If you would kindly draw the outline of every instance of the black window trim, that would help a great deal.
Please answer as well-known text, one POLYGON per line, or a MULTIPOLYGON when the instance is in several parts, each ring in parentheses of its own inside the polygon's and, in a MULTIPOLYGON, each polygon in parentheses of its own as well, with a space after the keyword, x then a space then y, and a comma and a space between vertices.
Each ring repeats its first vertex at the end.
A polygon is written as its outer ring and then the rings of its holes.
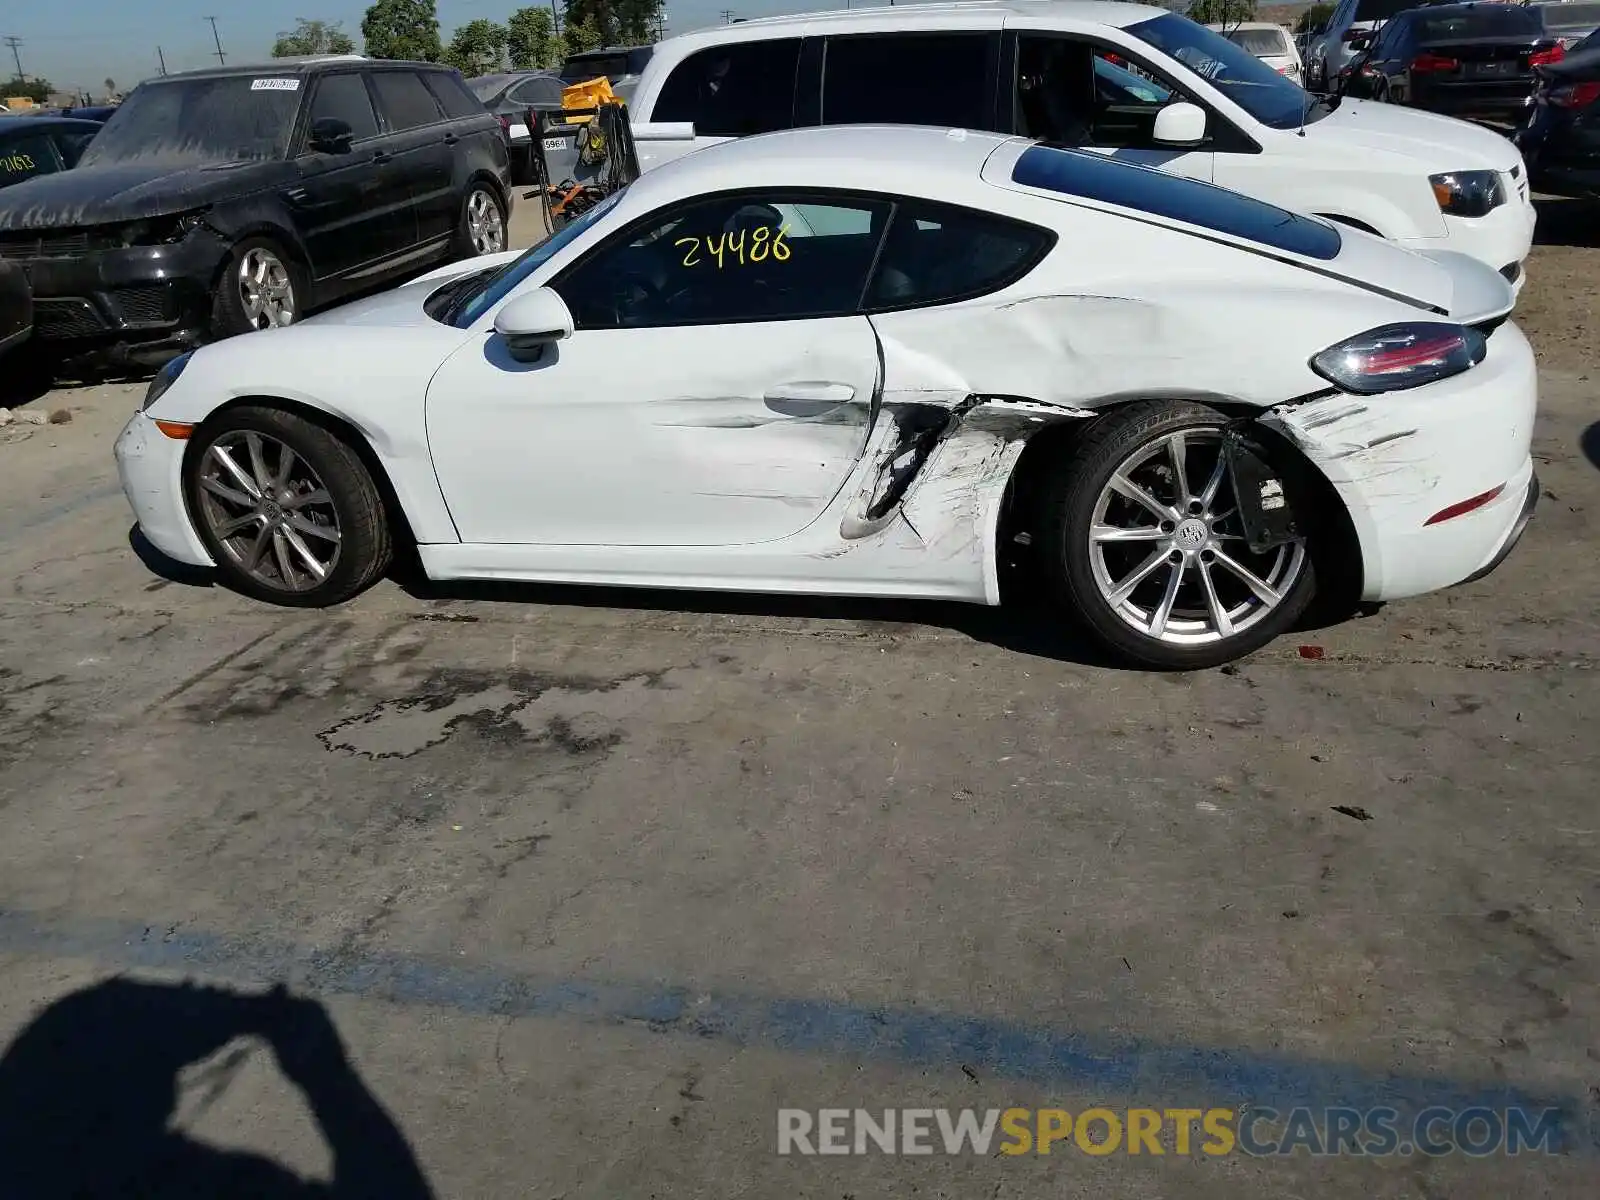
POLYGON ((445 114, 442 104, 424 77, 426 70, 409 64, 390 66, 364 67, 358 71, 365 80, 378 122, 380 136, 402 136, 449 123, 451 119, 445 114), (435 119, 425 124, 397 130, 390 124, 388 114, 378 93, 377 78, 380 74, 406 74, 415 76, 433 103, 436 111, 435 119))
MULTIPOLYGON (((441 113, 442 122, 451 123, 476 119, 480 114, 474 110, 455 116, 451 115, 441 88, 448 85, 435 81, 449 80, 453 75, 461 91, 472 100, 473 105, 482 108, 485 115, 492 115, 486 102, 478 100, 458 70, 451 68, 420 69, 416 71, 441 113)), ((514 82, 511 87, 519 86, 514 82)))
POLYGON ((960 303, 1004 290, 1028 275, 1055 249, 1060 236, 1049 228, 987 210, 927 198, 840 188, 763 186, 725 189, 671 201, 633 220, 551 277, 543 286, 559 291, 561 284, 584 266, 677 208, 720 200, 757 199, 769 203, 868 204, 888 206, 888 212, 853 311, 774 316, 734 317, 716 322, 684 321, 635 326, 578 326, 576 330, 648 329, 834 319, 856 316, 863 317, 960 303), (1006 223, 1039 235, 1039 248, 1002 277, 963 292, 898 304, 869 305, 867 301, 877 277, 888 235, 902 205, 943 207, 1006 223), (781 201, 770 200, 773 193, 783 196, 781 201))
POLYGON ((352 149, 388 135, 373 89, 365 80, 366 72, 358 68, 342 70, 328 70, 304 77, 308 83, 300 117, 296 123, 297 129, 289 160, 298 159, 312 153, 308 146, 312 121, 312 112, 316 95, 325 79, 338 76, 356 76, 362 79, 373 111, 375 132, 369 137, 351 141, 352 149))
POLYGON ((1002 78, 1000 69, 1003 56, 1003 30, 995 27, 951 28, 920 28, 909 26, 904 28, 828 34, 805 39, 823 42, 817 78, 816 101, 818 115, 817 124, 829 124, 824 101, 827 82, 827 65, 828 47, 835 41, 863 42, 871 40, 900 38, 955 37, 982 38, 985 44, 985 76, 982 87, 984 113, 978 125, 970 127, 977 131, 998 131, 1000 114, 999 93, 1002 78))
MULTIPOLYGON (((1023 127, 1015 72, 1020 64, 1020 37, 1053 37, 1087 44, 1092 51, 1102 51, 1127 60, 1161 80, 1170 78, 1168 72, 1148 61, 1148 56, 1118 44, 1105 41, 1092 35, 1059 30, 1029 29, 1007 29, 1007 36, 1012 39, 1009 91, 1011 99, 1010 124, 1006 132, 1028 137, 1023 127)), ((1192 150, 1202 152, 1240 154, 1262 154, 1264 148, 1248 133, 1201 96, 1193 94, 1174 81, 1171 85, 1161 84, 1171 92, 1202 109, 1208 116, 1206 140, 1192 150)), ((1126 149, 1158 149, 1158 147, 1126 147, 1126 149)), ((1152 9, 1153 16, 1159 16, 1164 10, 1152 9)))

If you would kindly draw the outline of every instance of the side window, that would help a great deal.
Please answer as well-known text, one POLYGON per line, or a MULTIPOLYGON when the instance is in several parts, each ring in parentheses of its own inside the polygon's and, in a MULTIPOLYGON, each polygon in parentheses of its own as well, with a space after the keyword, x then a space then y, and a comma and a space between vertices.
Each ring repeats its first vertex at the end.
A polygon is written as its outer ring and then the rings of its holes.
POLYGON ((426 73, 423 78, 450 120, 482 115, 486 110, 484 105, 467 87, 457 74, 451 72, 436 71, 426 73))
POLYGON ((986 94, 990 37, 987 33, 922 33, 829 37, 825 50, 822 113, 823 124, 898 123, 984 129, 991 124, 986 94))
POLYGON ((740 137, 792 128, 794 84, 800 49, 799 38, 713 46, 691 55, 673 69, 658 96, 651 119, 657 122, 694 122, 698 136, 740 137))
POLYGON ((897 204, 868 296, 869 309, 897 308, 949 302, 999 290, 1020 278, 1040 260, 1055 240, 1046 230, 968 209, 919 201, 897 204))
POLYGON ((28 132, 0 143, 0 186, 21 182, 38 175, 54 173, 60 169, 48 131, 28 132))
POLYGON ((562 85, 559 80, 551 78, 534 78, 526 80, 512 88, 507 96, 507 101, 520 107, 537 106, 558 106, 561 102, 562 85))
POLYGON ((94 137, 94 133, 58 132, 55 136, 56 147, 65 168, 69 169, 76 166, 84 151, 94 137))
POLYGON ((353 140, 358 141, 377 136, 377 124, 370 96, 360 75, 353 73, 325 75, 318 80, 310 111, 311 124, 321 119, 335 119, 347 123, 353 131, 353 140))
POLYGON ((439 106, 419 76, 409 71, 381 70, 371 74, 379 104, 391 132, 399 132, 438 122, 441 118, 439 106))
POLYGON ((712 197, 676 206, 628 230, 570 268, 553 285, 570 307, 578 329, 633 328, 840 316, 857 312, 890 209, 889 202, 773 194, 712 197))
POLYGON ((1066 37, 1039 36, 1020 39, 1018 55, 1018 96, 1022 133, 1061 145, 1140 148, 1153 146, 1154 121, 1161 108, 1183 96, 1171 83, 1120 54, 1066 37))

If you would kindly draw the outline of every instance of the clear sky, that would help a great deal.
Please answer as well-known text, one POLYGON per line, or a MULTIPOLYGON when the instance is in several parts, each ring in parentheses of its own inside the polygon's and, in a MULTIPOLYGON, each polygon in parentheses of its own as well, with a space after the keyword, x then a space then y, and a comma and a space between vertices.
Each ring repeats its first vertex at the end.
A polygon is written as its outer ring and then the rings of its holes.
MULTIPOLYGON (((162 48, 169 72, 206 66, 216 61, 208 15, 214 15, 229 62, 266 59, 278 31, 292 29, 297 16, 342 21, 346 31, 359 40, 359 25, 369 0, 295 0, 266 3, 231 0, 156 0, 143 4, 117 0, 6 0, 0 10, 0 36, 19 37, 23 69, 31 76, 43 76, 61 90, 101 93, 108 76, 124 91, 143 78, 157 73, 157 45, 162 48)), ((721 10, 731 7, 738 16, 751 17, 847 7, 846 0, 667 0, 668 34, 686 32, 722 21, 721 10)), ((515 0, 438 0, 441 33, 447 41, 456 26, 481 16, 502 21, 521 4, 515 0)), ((0 78, 8 78, 15 69, 8 50, 0 43, 0 78)), ((887 0, 855 0, 859 7, 887 0)))

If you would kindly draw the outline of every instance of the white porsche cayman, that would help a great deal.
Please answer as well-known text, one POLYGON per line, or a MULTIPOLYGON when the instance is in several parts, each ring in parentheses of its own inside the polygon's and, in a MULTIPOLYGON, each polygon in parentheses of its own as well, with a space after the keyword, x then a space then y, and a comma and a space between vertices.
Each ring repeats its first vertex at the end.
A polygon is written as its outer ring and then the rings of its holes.
POLYGON ((1399 598, 1455 584, 1493 568, 1521 535, 1537 493, 1529 451, 1537 388, 1531 347, 1507 317, 1513 293, 1497 272, 1456 253, 1425 255, 1192 180, 1015 138, 915 128, 834 127, 758 136, 697 153, 648 174, 529 253, 469 262, 289 328, 212 344, 165 367, 116 445, 123 484, 148 541, 182 563, 216 566, 227 584, 264 601, 321 606, 344 601, 384 573, 396 542, 414 543, 428 576, 998 601, 1002 548, 1027 545, 1041 586, 1121 656, 1152 667, 1196 667, 1231 660, 1290 628, 1320 585, 1349 600, 1399 598))

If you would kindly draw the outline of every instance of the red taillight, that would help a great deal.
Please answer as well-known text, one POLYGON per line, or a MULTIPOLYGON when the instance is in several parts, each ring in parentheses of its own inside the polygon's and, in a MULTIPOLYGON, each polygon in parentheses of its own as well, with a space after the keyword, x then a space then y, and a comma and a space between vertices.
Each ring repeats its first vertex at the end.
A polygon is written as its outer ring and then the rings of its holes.
POLYGON ((1529 66, 1548 66, 1562 61, 1566 55, 1565 47, 1559 43, 1532 53, 1529 58, 1529 66))
POLYGON ((1482 507, 1492 501, 1503 492, 1505 485, 1501 484, 1475 496, 1451 505, 1433 515, 1426 521, 1425 525, 1437 524, 1465 514, 1482 507))
POLYGON ((1577 108, 1586 106, 1600 99, 1600 82, 1586 82, 1561 87, 1550 92, 1548 99, 1550 103, 1558 107, 1569 108, 1577 108))
POLYGON ((511 123, 508 117, 504 115, 497 115, 497 119, 501 125, 504 132, 509 134, 511 129, 511 123))
POLYGON ((1342 41, 1347 44, 1354 44, 1365 39, 1370 35, 1365 31, 1359 31, 1352 29, 1345 32, 1342 36, 1342 41))
POLYGON ((1410 71, 1414 73, 1426 73, 1457 70, 1460 66, 1459 61, 1453 58, 1429 53, 1423 53, 1414 58, 1410 65, 1410 71))

